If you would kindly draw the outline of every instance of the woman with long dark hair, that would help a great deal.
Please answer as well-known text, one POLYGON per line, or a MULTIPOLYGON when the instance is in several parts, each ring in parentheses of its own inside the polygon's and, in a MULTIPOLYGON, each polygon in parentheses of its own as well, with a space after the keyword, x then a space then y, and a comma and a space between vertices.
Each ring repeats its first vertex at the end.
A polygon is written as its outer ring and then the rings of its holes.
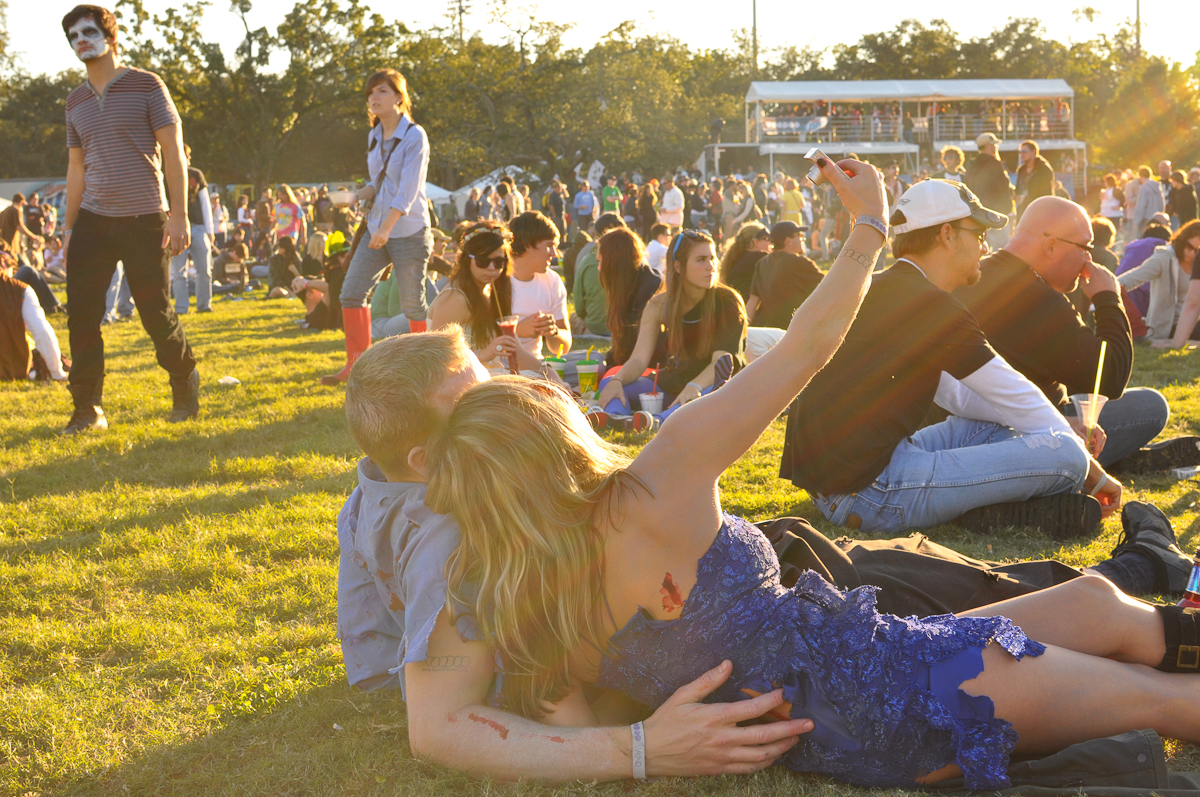
POLYGON ((662 280, 645 262, 645 250, 639 237, 627 228, 621 227, 609 231, 598 240, 597 247, 600 283, 605 292, 607 301, 607 327, 612 335, 612 346, 605 358, 605 369, 611 369, 622 365, 630 358, 637 340, 639 323, 647 303, 662 288, 662 280))
POLYGON ((429 308, 429 328, 436 330, 454 323, 462 327, 469 345, 483 364, 491 370, 500 371, 506 369, 505 358, 515 353, 521 370, 541 370, 541 363, 518 344, 515 337, 503 334, 498 324, 500 317, 511 313, 512 296, 510 234, 505 226, 497 222, 484 221, 464 227, 459 231, 458 254, 447 284, 429 308))
POLYGON ((648 243, 651 239, 650 230, 658 221, 657 206, 659 199, 651 183, 646 183, 640 190, 637 201, 638 219, 638 231, 643 241, 648 243))
POLYGON ((734 290, 719 282, 714 242, 706 233, 688 230, 675 237, 668 250, 666 290, 658 293, 648 301, 642 314, 633 352, 617 373, 600 384, 599 403, 606 411, 619 412, 642 393, 651 390, 651 380, 643 375, 649 366, 662 364, 656 381, 668 408, 659 418, 664 418, 677 408, 711 391, 717 382, 718 362, 729 356, 733 372, 745 365, 746 313, 741 297, 734 290))
POLYGON ((368 79, 365 90, 371 126, 366 150, 370 183, 358 191, 358 200, 372 203, 356 234, 340 297, 346 340, 346 365, 339 373, 321 378, 326 385, 345 382, 352 364, 371 343, 370 309, 366 300, 390 263, 399 283, 402 312, 408 318, 411 332, 426 330, 425 268, 433 249, 428 200, 424 191, 429 157, 429 144, 425 131, 412 120, 411 101, 404 75, 393 69, 382 69, 368 79))

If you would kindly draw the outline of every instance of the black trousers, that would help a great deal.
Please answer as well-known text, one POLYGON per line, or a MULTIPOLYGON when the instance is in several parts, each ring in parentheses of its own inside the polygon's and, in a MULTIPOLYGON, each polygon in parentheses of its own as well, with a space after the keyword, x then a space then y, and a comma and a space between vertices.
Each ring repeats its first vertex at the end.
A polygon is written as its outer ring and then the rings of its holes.
POLYGON ((888 540, 855 540, 843 537, 831 542, 802 518, 781 518, 756 524, 772 544, 779 559, 783 586, 792 586, 804 570, 812 570, 843 590, 871 584, 878 587, 877 610, 903 617, 957 613, 1044 589, 1080 576, 1081 572, 1053 559, 1005 564, 972 559, 918 535, 888 540))
POLYGON ((94 382, 104 375, 104 347, 100 323, 105 313, 105 297, 118 261, 123 263, 127 280, 143 326, 155 345, 158 364, 172 376, 185 377, 195 368, 195 360, 177 316, 168 300, 170 254, 161 244, 167 214, 161 213, 122 217, 106 217, 81 209, 75 222, 67 256, 68 330, 73 363, 69 378, 70 385, 84 385, 94 382))

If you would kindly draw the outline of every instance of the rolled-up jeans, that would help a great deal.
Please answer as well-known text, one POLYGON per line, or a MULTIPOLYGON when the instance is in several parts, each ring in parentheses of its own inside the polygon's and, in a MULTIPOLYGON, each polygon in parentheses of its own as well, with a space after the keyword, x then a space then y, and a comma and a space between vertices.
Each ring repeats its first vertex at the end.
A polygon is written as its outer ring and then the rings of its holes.
POLYGON ((211 309, 212 293, 212 258, 206 231, 203 224, 190 226, 190 247, 171 259, 171 287, 176 314, 187 314, 190 294, 187 271, 189 255, 196 269, 196 303, 197 311, 206 311, 211 309))
POLYGON ((347 270, 340 294, 342 308, 359 308, 367 306, 369 293, 378 283, 384 270, 391 263, 399 285, 401 310, 408 320, 426 321, 425 268, 432 254, 433 240, 431 231, 426 228, 411 236, 390 238, 381 249, 369 249, 369 233, 363 237, 347 270))
POLYGON ((921 430, 897 445, 889 463, 872 484, 851 494, 813 494, 813 501, 827 519, 838 525, 849 525, 851 514, 857 518, 863 531, 897 533, 912 528, 926 528, 950 521, 973 509, 997 503, 1022 501, 1041 496, 1078 491, 1084 485, 1090 460, 1081 439, 1073 434, 1044 433, 1025 435, 994 423, 953 417, 921 430))

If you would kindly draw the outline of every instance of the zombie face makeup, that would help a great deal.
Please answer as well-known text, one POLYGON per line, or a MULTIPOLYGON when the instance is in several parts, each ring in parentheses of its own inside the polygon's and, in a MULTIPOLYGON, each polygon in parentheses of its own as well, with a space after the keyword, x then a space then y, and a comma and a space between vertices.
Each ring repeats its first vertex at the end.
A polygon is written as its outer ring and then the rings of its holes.
POLYGON ((86 62, 101 57, 107 52, 109 45, 100 27, 89 17, 83 17, 69 28, 67 37, 76 55, 81 61, 86 62))

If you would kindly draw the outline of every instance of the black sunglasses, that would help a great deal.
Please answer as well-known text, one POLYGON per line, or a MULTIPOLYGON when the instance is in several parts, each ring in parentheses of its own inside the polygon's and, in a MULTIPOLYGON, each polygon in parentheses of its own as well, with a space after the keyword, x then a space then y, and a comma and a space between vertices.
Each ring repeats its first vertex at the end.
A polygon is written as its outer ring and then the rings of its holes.
POLYGON ((509 261, 507 254, 488 258, 472 256, 470 256, 475 266, 483 270, 494 268, 499 271, 505 271, 509 261))
POLYGON ((967 232, 971 235, 976 238, 980 245, 986 245, 986 236, 988 232, 987 228, 978 229, 970 228, 955 224, 951 224, 950 226, 955 229, 967 232))
POLYGON ((1096 248, 1093 244, 1081 244, 1077 242, 1054 235, 1047 233, 1043 233, 1044 237, 1055 239, 1071 245, 1091 254, 1095 252, 1096 248))

